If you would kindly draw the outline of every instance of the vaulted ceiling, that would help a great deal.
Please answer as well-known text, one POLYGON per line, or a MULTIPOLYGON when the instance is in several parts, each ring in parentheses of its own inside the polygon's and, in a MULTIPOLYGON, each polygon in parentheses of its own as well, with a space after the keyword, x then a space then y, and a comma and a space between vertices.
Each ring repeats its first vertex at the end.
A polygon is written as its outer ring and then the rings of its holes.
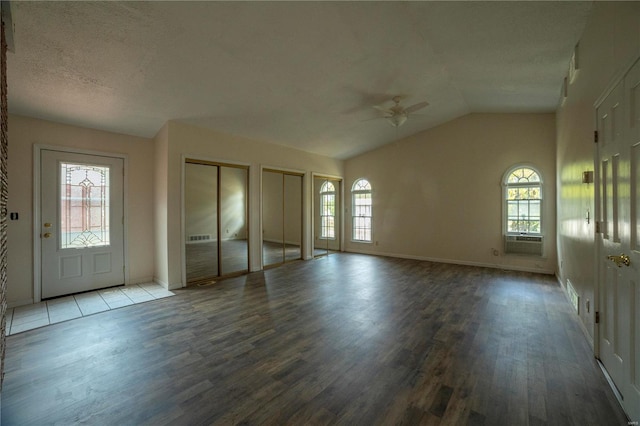
POLYGON ((167 120, 178 120, 253 139, 275 143, 341 159, 345 159, 472 112, 555 112, 572 52, 588 18, 592 2, 482 2, 188 2, 13 2, 12 6, 15 52, 8 55, 9 112, 114 132, 153 137, 167 120), (394 95, 400 95, 407 106, 425 100, 430 104, 397 129, 389 125, 372 106, 387 104, 394 95))

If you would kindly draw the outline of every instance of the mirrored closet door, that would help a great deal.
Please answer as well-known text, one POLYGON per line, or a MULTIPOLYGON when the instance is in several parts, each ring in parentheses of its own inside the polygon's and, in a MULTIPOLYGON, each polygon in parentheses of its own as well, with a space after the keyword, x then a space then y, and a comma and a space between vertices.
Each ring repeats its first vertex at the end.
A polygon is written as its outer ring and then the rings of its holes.
POLYGON ((187 284, 194 284, 212 280, 217 277, 249 272, 248 221, 248 168, 244 167, 187 159, 185 166, 185 195, 184 200, 185 222, 185 252, 187 284))
POLYGON ((314 204, 314 257, 328 255, 331 251, 340 251, 341 223, 341 180, 336 178, 315 176, 313 182, 314 204))
POLYGON ((263 208, 262 215, 263 255, 263 266, 267 267, 302 258, 302 185, 303 175, 295 173, 269 169, 264 169, 262 175, 262 198, 263 208))

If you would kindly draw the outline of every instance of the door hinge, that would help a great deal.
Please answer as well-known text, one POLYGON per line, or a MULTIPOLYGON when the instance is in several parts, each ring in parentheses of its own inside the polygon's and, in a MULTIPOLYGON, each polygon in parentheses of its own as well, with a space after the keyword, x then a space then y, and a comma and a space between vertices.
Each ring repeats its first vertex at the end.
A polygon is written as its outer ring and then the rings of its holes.
POLYGON ((600 320, 600 318, 599 311, 596 311, 595 314, 595 324, 599 324, 600 320))
POLYGON ((599 135, 597 130, 595 131, 594 132, 594 143, 598 143, 599 141, 599 135))

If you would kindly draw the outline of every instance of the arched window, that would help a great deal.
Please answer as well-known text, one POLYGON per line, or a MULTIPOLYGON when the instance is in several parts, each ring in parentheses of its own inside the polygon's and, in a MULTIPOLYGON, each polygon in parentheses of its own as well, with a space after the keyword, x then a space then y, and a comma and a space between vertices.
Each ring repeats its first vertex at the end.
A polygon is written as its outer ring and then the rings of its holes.
POLYGON ((325 181, 322 185, 320 191, 320 206, 321 228, 321 238, 330 239, 335 239, 335 218, 336 192, 335 187, 330 181, 325 181))
POLYGON ((505 194, 506 224, 505 234, 531 234, 538 235, 542 234, 542 180, 540 174, 533 167, 519 165, 511 169, 506 173, 504 181, 505 194))
POLYGON ((357 179, 352 186, 352 237, 353 241, 372 242, 372 187, 368 180, 364 179, 357 179))

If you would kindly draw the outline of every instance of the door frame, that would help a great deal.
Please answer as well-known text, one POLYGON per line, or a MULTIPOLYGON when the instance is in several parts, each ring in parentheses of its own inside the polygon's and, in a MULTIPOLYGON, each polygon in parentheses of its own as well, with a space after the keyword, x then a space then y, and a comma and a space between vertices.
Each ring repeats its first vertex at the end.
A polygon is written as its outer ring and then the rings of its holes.
POLYGON ((42 299, 42 283, 41 264, 42 251, 40 234, 41 230, 41 202, 40 198, 41 184, 41 155, 43 150, 63 152, 66 153, 98 156, 122 159, 124 168, 123 191, 123 214, 124 218, 123 231, 123 249, 124 275, 125 285, 129 284, 129 256, 128 239, 129 231, 128 208, 128 155, 124 154, 60 146, 41 144, 34 144, 33 161, 33 234, 33 303, 39 303, 42 299))

